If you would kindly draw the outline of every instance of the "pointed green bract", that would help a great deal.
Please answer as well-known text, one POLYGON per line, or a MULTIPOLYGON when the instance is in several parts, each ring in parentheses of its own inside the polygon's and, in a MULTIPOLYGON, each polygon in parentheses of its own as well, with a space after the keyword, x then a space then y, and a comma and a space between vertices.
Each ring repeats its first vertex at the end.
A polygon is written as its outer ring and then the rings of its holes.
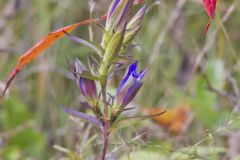
POLYGON ((110 8, 108 12, 108 17, 106 23, 105 30, 105 34, 104 32, 101 45, 104 50, 105 50, 109 43, 111 39, 111 35, 112 37, 116 31, 121 30, 123 24, 124 25, 129 19, 130 13, 131 13, 134 0, 115 0, 117 1, 113 1, 110 8))
POLYGON ((137 13, 131 18, 132 8, 134 0, 114 0, 109 8, 107 21, 105 27, 101 44, 103 51, 103 55, 102 60, 99 71, 100 77, 106 77, 112 70, 115 62, 116 63, 119 59, 120 55, 123 55, 127 49, 130 43, 134 38, 141 28, 141 23, 147 7, 146 5, 139 9, 137 13))

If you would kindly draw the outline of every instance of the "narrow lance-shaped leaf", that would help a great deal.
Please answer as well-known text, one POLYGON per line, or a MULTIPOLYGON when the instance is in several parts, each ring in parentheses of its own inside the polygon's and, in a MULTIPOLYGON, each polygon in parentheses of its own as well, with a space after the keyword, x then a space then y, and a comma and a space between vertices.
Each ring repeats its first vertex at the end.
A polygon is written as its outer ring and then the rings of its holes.
MULTIPOLYGON (((6 85, 2 94, 0 98, 1 99, 11 84, 11 83, 20 70, 26 65, 28 64, 39 55, 54 42, 65 35, 65 33, 68 33, 72 31, 78 27, 82 25, 86 25, 90 23, 99 21, 99 19, 89 19, 66 27, 61 28, 53 32, 51 32, 35 45, 26 52, 18 59, 16 67, 14 69, 10 75, 7 80, 6 85)), ((103 15, 100 19, 106 19, 107 15, 103 15)))
POLYGON ((102 124, 97 118, 85 113, 79 112, 72 109, 66 108, 62 106, 60 107, 67 113, 73 116, 78 117, 85 120, 98 127, 98 128, 102 128, 102 124))
MULTIPOLYGON (((28 64, 39 55, 47 48, 57 40, 65 35, 65 33, 68 33, 72 31, 78 27, 84 25, 90 24, 91 23, 96 22, 102 19, 106 19, 108 15, 106 14, 105 14, 99 18, 95 19, 90 19, 65 27, 59 29, 55 31, 51 32, 41 40, 35 45, 26 52, 20 57, 18 59, 16 66, 11 73, 8 78, 4 89, 2 94, 0 97, 0 101, 4 95, 6 91, 10 86, 13 80, 23 67, 28 64)), ((139 4, 143 1, 135 0, 135 4, 139 4)))
POLYGON ((213 19, 214 19, 214 15, 216 7, 217 0, 202 0, 202 2, 206 11, 207 12, 209 17, 210 17, 210 19, 208 23, 205 28, 205 33, 203 34, 206 34, 210 26, 213 19))
POLYGON ((79 43, 93 50, 100 55, 101 55, 101 51, 100 47, 97 46, 92 43, 78 37, 76 37, 66 32, 65 33, 69 39, 77 43, 79 43))

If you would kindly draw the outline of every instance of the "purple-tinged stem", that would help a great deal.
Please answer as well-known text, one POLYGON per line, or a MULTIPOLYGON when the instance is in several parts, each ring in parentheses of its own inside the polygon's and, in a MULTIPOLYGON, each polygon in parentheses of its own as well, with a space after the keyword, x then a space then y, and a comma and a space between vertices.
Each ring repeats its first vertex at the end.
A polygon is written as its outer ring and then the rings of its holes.
POLYGON ((108 121, 105 121, 104 124, 104 142, 103 147, 102 156, 101 160, 105 160, 106 155, 107 151, 108 143, 108 130, 109 126, 108 125, 108 121))
POLYGON ((107 81, 106 81, 104 82, 103 82, 101 86, 102 88, 102 92, 104 107, 104 127, 103 131, 104 137, 104 142, 103 147, 101 160, 105 160, 106 155, 107 151, 108 143, 108 133, 109 135, 108 130, 109 130, 108 115, 108 106, 106 102, 107 101, 106 98, 107 100, 106 93, 106 87, 107 81))

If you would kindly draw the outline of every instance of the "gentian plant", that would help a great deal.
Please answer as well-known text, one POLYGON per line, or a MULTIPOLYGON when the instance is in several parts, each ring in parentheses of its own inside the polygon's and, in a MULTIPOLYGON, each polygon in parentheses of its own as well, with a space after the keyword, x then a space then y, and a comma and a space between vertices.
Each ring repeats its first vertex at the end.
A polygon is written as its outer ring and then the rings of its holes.
MULTIPOLYGON (((87 68, 80 60, 76 59, 72 70, 76 83, 86 102, 85 104, 92 110, 93 115, 88 114, 64 107, 62 107, 65 112, 73 116, 79 117, 91 123, 102 131, 104 141, 101 159, 105 160, 107 151, 109 136, 111 131, 111 127, 119 122, 119 117, 122 112, 132 109, 127 107, 127 106, 134 98, 143 84, 143 80, 146 73, 146 68, 138 72, 138 61, 134 60, 127 52, 130 45, 131 46, 134 38, 141 29, 141 23, 145 13, 147 6, 144 4, 138 11, 134 11, 134 6, 142 2, 143 1, 131 0, 113 0, 106 15, 104 15, 97 19, 90 19, 62 28, 50 33, 46 36, 38 43, 31 48, 20 57, 19 58, 15 68, 9 76, 4 90, 0 98, 1 99, 15 77, 21 70, 24 66, 28 64, 40 54, 44 50, 61 37, 65 35, 70 39, 76 42, 84 45, 90 48, 96 53, 96 57, 91 61, 95 64, 87 68), (101 25, 103 33, 100 45, 96 45, 91 42, 81 39, 68 33, 82 25, 88 24, 92 22, 98 22, 106 19, 106 23, 101 25), (107 90, 108 82, 115 73, 122 70, 126 70, 118 87, 115 94, 111 95, 107 90), (131 64, 123 63, 129 60, 131 64), (97 87, 98 83, 101 88, 97 87)), ((132 118, 147 117, 145 116, 137 116, 132 118)), ((163 114, 162 113, 150 116, 157 116, 163 114)))
MULTIPOLYGON (((132 109, 127 107, 129 103, 133 100, 142 86, 144 77, 148 73, 146 69, 139 71, 137 61, 129 57, 126 53, 133 40, 141 28, 141 23, 146 11, 147 6, 143 5, 134 15, 134 4, 138 4, 143 2, 143 0, 113 0, 110 6, 107 14, 95 19, 90 19, 62 28, 50 33, 21 56, 18 60, 16 66, 9 76, 3 92, 0 96, 0 101, 6 91, 15 77, 21 70, 24 66, 28 64, 60 37, 67 35, 69 39, 86 46, 90 48, 96 53, 97 57, 95 60, 96 66, 95 70, 91 68, 88 69, 80 60, 76 59, 73 66, 73 73, 77 86, 84 97, 88 106, 92 111, 93 115, 88 114, 67 108, 62 107, 65 112, 73 116, 79 117, 91 123, 102 131, 104 141, 101 159, 105 160, 107 151, 109 136, 111 131, 111 127, 118 122, 119 117, 122 112, 132 109), (106 19, 106 25, 100 25, 103 30, 103 33, 100 45, 96 45, 92 43, 69 34, 73 30, 82 25, 86 25, 93 22, 98 22, 106 19), (115 94, 111 95, 107 90, 108 82, 115 73, 123 69, 126 70, 119 84, 115 94), (122 63, 126 60, 131 61, 129 65, 122 63), (101 88, 97 90, 97 83, 100 84, 101 88)), ((204 6, 210 18, 210 20, 205 29, 206 34, 214 17, 217 0, 202 0, 204 6)), ((162 112, 151 116, 158 116, 166 112, 162 112)), ((130 118, 149 117, 147 116, 137 116, 130 118)))
POLYGON ((128 66, 121 62, 127 59, 130 60, 126 53, 126 52, 132 41, 139 31, 141 27, 141 23, 145 13, 147 6, 143 5, 136 13, 135 15, 132 15, 133 11, 133 6, 134 0, 114 0, 111 4, 107 15, 106 24, 102 25, 103 31, 102 41, 100 46, 96 46, 86 41, 66 33, 71 40, 85 45, 97 52, 99 61, 98 64, 97 73, 90 72, 80 60, 76 59, 74 65, 73 73, 78 87, 85 98, 92 111, 94 116, 90 115, 67 108, 63 108, 68 114, 79 117, 86 120, 101 129, 104 141, 102 155, 101 159, 104 160, 106 155, 110 130, 111 126, 116 123, 120 114, 125 111, 131 109, 126 107, 134 98, 143 84, 143 80, 146 73, 146 68, 138 73, 138 61, 131 59, 132 63, 128 66), (108 95, 107 89, 108 81, 115 73, 124 68, 127 68, 125 73, 114 95, 108 95), (97 90, 96 83, 100 84, 102 90, 97 90))

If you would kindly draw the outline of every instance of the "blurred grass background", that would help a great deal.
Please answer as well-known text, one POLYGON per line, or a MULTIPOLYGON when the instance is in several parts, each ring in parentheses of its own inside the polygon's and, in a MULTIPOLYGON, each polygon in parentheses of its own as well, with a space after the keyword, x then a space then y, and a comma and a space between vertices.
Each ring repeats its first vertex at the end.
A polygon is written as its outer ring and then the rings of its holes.
MULTIPOLYGON (((181 120, 178 125, 181 129, 178 134, 172 135, 169 126, 163 126, 163 120, 149 120, 130 123, 126 122, 118 132, 114 132, 109 150, 111 159, 120 159, 121 154, 123 159, 237 159, 240 155, 240 145, 237 143, 240 139, 239 115, 240 107, 239 45, 240 39, 240 4, 238 0, 219 0, 217 6, 217 14, 207 35, 203 36, 204 28, 208 21, 208 17, 200 1, 194 0, 159 1, 147 0, 149 7, 141 30, 134 43, 139 45, 130 51, 140 61, 142 67, 147 67, 148 73, 143 87, 132 105, 137 106, 138 114, 145 114, 145 110, 163 107, 169 110, 176 108, 186 107, 189 111, 184 116, 182 112, 177 111, 174 117, 191 117, 189 122, 181 120)), ((29 65, 18 75, 3 101, 0 102, 0 159, 6 160, 31 159, 59 159, 65 157, 69 159, 84 159, 100 154, 101 141, 97 140, 99 136, 94 128, 78 119, 70 118, 59 108, 60 104, 77 108, 82 108, 79 103, 79 93, 70 74, 66 56, 70 61, 77 57, 86 62, 87 56, 91 53, 89 49, 73 42, 64 37, 49 48, 36 60, 29 65)), ((107 11, 109 0, 96 0, 93 13, 89 12, 89 1, 85 0, 0 0, 0 88, 3 89, 4 83, 15 64, 18 57, 26 51, 50 31, 93 17, 98 17, 107 11)), ((85 39, 89 39, 89 28, 85 26, 76 30, 73 34, 85 39)), ((101 30, 95 23, 91 25, 94 35, 94 42, 100 42, 101 30)), ((112 89, 117 86, 112 85, 112 89)))

